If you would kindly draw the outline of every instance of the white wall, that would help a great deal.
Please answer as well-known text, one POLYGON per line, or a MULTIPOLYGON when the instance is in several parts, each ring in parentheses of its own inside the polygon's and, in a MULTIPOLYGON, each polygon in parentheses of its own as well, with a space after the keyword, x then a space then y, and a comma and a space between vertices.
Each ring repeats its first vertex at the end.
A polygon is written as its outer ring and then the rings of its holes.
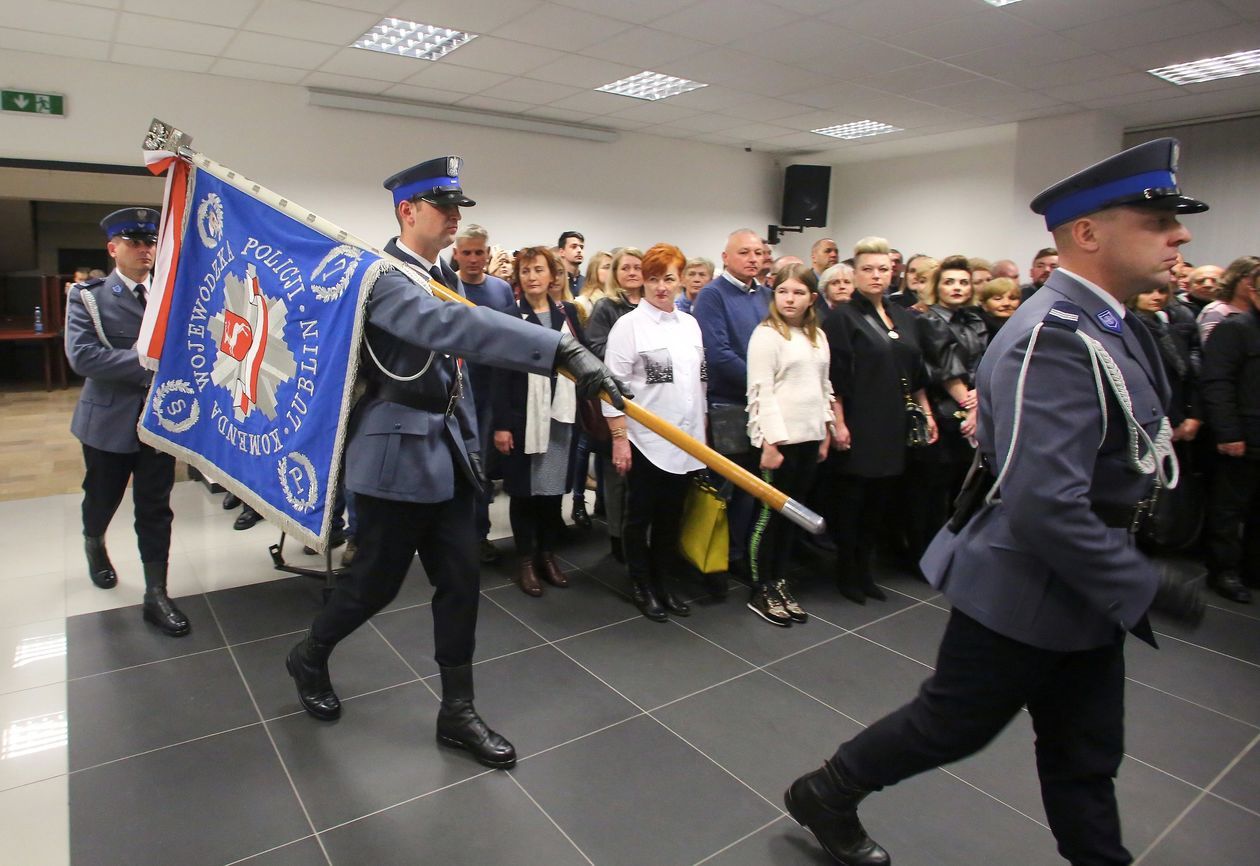
MULTIPOLYGON (((60 120, 6 114, 0 117, 0 157, 140 165, 141 141, 154 115, 194 135, 194 148, 366 239, 383 241, 396 232, 389 194, 380 187, 385 176, 424 159, 452 153, 465 157, 464 188, 480 204, 463 218, 487 226, 493 242, 508 246, 554 242, 563 229, 584 231, 590 249, 671 241, 691 255, 718 256, 728 231, 742 226, 763 227, 775 218, 780 174, 768 156, 730 148, 624 133, 618 142, 604 143, 308 106, 305 88, 8 51, 0 55, 0 80, 67 94, 68 118, 60 120)), ((0 175, 0 197, 10 195, 0 175)))
MULTIPOLYGON (((1037 249, 1053 244, 1041 218, 1029 211, 1029 201, 1046 186, 1122 149, 1122 128, 1117 119, 1096 111, 990 127, 988 133, 968 134, 966 143, 938 151, 880 159, 872 146, 871 157, 861 161, 844 152, 833 168, 828 227, 789 236, 778 251, 807 257, 810 245, 822 236, 836 238, 844 258, 856 240, 867 235, 884 236, 907 256, 919 251, 938 257, 954 253, 991 259, 1013 258, 1025 273, 1037 249)), ((816 155, 809 162, 824 162, 816 155)))
POLYGON ((1183 220, 1194 239, 1182 248, 1185 258, 1193 263, 1226 265, 1235 258, 1245 255, 1260 255, 1260 146, 1260 118, 1254 117, 1125 135, 1125 146, 1131 146, 1160 137, 1175 137, 1181 142, 1182 148, 1178 177, 1179 186, 1185 194, 1206 201, 1211 209, 1205 213, 1185 216, 1183 220))
POLYGON ((1012 243, 1011 214, 1015 152, 1013 141, 1003 140, 959 150, 833 166, 828 227, 788 236, 778 249, 781 254, 792 253, 808 260, 809 246, 820 237, 835 238, 843 258, 847 258, 855 241, 867 235, 884 236, 907 257, 917 251, 940 257, 953 253, 990 258, 1023 257, 1023 248, 1012 243))

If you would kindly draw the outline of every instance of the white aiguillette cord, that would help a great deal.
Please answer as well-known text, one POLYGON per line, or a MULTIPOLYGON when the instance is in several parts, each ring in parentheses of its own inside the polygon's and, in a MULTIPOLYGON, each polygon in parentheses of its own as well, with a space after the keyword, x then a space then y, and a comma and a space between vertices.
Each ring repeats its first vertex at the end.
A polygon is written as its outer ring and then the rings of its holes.
MULTIPOLYGON (((1102 418, 1102 431, 1100 446, 1107 432, 1106 386, 1110 387, 1121 407, 1127 424, 1129 465, 1139 474, 1156 476, 1156 495, 1163 489, 1174 489, 1179 481, 1179 464, 1172 445, 1171 426, 1166 415, 1161 421, 1159 430, 1153 440, 1133 414, 1132 401, 1122 374, 1112 357, 1098 340, 1078 331, 1074 331, 1084 344, 1090 356, 1102 418), (1165 471, 1166 464, 1172 471, 1165 471)), ((1026 381, 1029 367, 1039 335, 1045 323, 1038 323, 1032 330, 1028 347, 1021 365, 1016 388, 1016 406, 1010 443, 1001 469, 985 500, 988 505, 996 499, 1002 481, 1009 470, 1015 453, 1021 426, 1026 381)))

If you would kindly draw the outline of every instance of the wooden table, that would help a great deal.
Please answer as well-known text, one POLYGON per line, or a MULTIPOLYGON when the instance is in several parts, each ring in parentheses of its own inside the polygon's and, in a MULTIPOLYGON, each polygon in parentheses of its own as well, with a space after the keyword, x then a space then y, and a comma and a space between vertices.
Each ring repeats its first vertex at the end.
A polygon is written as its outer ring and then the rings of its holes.
POLYGON ((53 368, 56 367, 60 388, 64 390, 67 386, 66 359, 62 344, 62 335, 60 331, 35 332, 31 322, 0 322, 0 342, 37 343, 41 346, 44 356, 44 374, 47 391, 53 390, 53 368))

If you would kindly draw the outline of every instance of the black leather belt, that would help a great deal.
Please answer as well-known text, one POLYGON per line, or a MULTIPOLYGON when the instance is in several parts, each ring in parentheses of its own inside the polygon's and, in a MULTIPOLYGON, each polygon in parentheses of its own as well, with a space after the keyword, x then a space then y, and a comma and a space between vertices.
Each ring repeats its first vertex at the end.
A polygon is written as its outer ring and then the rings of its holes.
POLYGON ((396 403, 416 410, 447 415, 452 414, 459 397, 458 393, 453 393, 446 399, 418 394, 391 381, 385 382, 373 382, 368 389, 369 394, 383 400, 396 403))
POLYGON ((1090 509, 1103 520, 1105 525, 1111 528, 1121 528, 1133 532, 1137 532, 1144 518, 1150 514, 1154 509, 1156 498, 1153 496, 1132 506, 1123 506, 1100 503, 1091 503, 1090 509))

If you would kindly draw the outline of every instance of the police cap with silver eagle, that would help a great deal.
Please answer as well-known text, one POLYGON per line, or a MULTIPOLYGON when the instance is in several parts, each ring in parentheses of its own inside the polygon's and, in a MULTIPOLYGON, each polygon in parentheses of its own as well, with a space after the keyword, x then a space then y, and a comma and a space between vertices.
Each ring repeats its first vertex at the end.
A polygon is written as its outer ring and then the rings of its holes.
POLYGON ((477 203, 465 196, 460 185, 459 174, 463 160, 457 156, 446 156, 429 160, 399 172, 385 180, 383 186, 392 192, 395 207, 403 201, 419 198, 437 206, 449 206, 472 207, 477 203))
POLYGON ((100 226, 108 240, 120 236, 126 239, 156 243, 160 215, 157 210, 145 207, 128 207, 113 212, 100 221, 100 226))
POLYGON ((1106 209, 1121 206, 1132 206, 1174 211, 1178 213, 1198 213, 1208 210, 1208 204, 1181 194, 1176 177, 1180 143, 1174 138, 1161 138, 1128 149, 1099 162, 1045 189, 1034 198, 1030 205, 1034 212, 1045 217, 1047 229, 1053 229, 1071 220, 1106 209))

